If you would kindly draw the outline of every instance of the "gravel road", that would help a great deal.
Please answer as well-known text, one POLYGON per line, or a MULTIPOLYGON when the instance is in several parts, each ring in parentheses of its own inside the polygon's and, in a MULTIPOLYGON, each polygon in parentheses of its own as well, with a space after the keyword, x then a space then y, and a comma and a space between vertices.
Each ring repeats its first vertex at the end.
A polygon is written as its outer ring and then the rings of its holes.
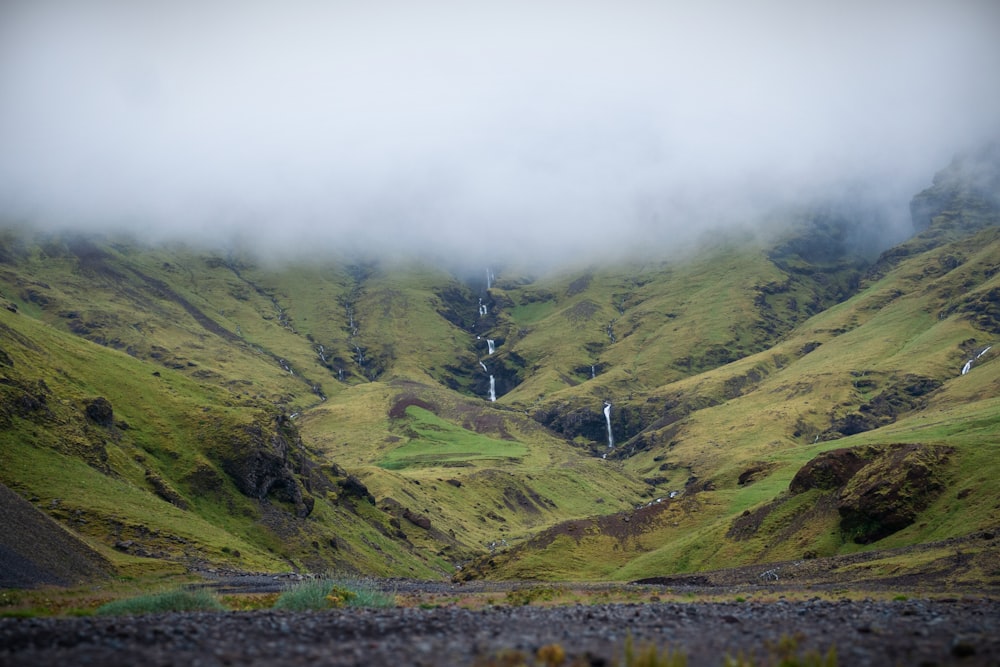
POLYGON ((540 646, 557 643, 566 650, 567 664, 619 666, 625 637, 630 633, 639 647, 651 642, 687 652, 690 665, 722 665, 725 655, 767 655, 766 646, 785 636, 796 637, 800 651, 826 651, 833 644, 841 665, 1000 665, 1000 601, 964 598, 951 600, 847 601, 710 602, 498 607, 477 611, 454 607, 365 610, 351 609, 304 613, 267 611, 215 613, 179 613, 126 617, 0 619, 0 665, 141 665, 148 667, 175 665, 363 665, 373 667, 415 665, 487 665, 503 651, 521 651, 530 658, 540 646))

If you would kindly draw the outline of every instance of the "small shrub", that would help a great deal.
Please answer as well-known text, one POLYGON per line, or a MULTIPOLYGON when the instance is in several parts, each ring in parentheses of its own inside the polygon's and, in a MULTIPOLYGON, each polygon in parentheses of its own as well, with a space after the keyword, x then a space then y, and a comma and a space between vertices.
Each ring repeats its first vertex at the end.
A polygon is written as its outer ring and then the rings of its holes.
POLYGON ((532 587, 530 588, 521 588, 508 591, 506 595, 506 600, 509 605, 514 606, 523 606, 532 604, 537 602, 550 601, 554 599, 557 594, 557 589, 550 587, 532 587))
POLYGON ((816 651, 809 651, 803 654, 799 654, 799 639, 801 635, 793 636, 783 635, 778 642, 765 642, 769 655, 764 662, 756 663, 751 658, 741 654, 736 659, 726 656, 723 667, 745 667, 768 666, 773 665, 777 667, 837 667, 838 662, 835 647, 831 646, 826 654, 821 654, 816 651))
POLYGON ((631 634, 627 634, 625 642, 624 651, 624 667, 687 667, 687 657, 685 653, 672 651, 668 648, 659 649, 656 645, 651 644, 644 648, 637 651, 631 634))
POLYGON ((536 657, 538 664, 548 667, 558 667, 564 663, 566 658, 565 651, 559 643, 542 646, 537 650, 536 657))
POLYGON ((503 650, 494 656, 483 659, 478 659, 473 663, 475 667, 526 667, 528 663, 528 657, 524 652, 513 650, 503 650))
POLYGON ((187 590, 178 590, 123 599, 110 602, 99 607, 96 612, 99 615, 120 615, 156 613, 179 611, 224 611, 225 607, 219 602, 213 594, 205 590, 187 590))

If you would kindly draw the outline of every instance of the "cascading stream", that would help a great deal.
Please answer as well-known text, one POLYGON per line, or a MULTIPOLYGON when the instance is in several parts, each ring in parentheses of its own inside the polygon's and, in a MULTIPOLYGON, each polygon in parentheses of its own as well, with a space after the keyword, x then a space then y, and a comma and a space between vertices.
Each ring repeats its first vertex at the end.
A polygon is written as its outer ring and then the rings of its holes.
POLYGON ((494 376, 491 374, 489 377, 489 398, 491 402, 496 402, 495 383, 494 376))
POLYGON ((488 350, 488 354, 491 355, 495 353, 495 341, 492 339, 487 339, 488 350))
POLYGON ((975 362, 985 355, 993 346, 988 346, 983 349, 973 358, 968 360, 963 367, 961 371, 961 375, 965 375, 970 372, 975 362))
POLYGON ((614 442, 611 421, 611 403, 605 400, 603 412, 605 416, 608 436, 608 448, 610 449, 614 447, 614 442))

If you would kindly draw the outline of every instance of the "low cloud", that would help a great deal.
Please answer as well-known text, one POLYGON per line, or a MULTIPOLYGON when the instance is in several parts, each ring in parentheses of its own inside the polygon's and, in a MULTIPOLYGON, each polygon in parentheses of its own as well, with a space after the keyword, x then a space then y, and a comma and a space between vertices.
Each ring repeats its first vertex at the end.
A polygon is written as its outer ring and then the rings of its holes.
POLYGON ((990 0, 897 3, 705 2, 399 2, 70 3, 14 0, 0 6, 0 218, 50 228, 127 229, 152 236, 220 243, 236 237, 276 253, 295 255, 337 249, 432 254, 469 259, 589 257, 627 248, 668 248, 709 228, 748 222, 775 206, 859 196, 871 200, 888 229, 905 229, 907 202, 953 155, 997 136, 1000 125, 1000 5, 990 0))

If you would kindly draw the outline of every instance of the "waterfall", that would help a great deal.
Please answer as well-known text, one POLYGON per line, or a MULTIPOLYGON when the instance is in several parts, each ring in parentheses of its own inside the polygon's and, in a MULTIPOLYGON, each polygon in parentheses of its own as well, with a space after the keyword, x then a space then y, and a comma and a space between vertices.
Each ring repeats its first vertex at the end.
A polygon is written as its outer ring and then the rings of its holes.
POLYGON ((483 303, 482 298, 480 298, 479 301, 479 315, 482 316, 486 316, 487 314, 487 305, 483 303))
POLYGON ((488 354, 490 355, 494 354, 495 350, 495 341, 492 339, 487 339, 488 349, 488 354))
POLYGON ((987 346, 976 354, 974 358, 968 360, 964 366, 961 371, 961 375, 967 374, 971 369, 974 363, 987 353, 993 346, 987 346))
POLYGON ((488 373, 488 369, 484 362, 480 360, 479 363, 483 370, 488 373))
POLYGON ((611 422, 611 402, 605 401, 603 410, 605 417, 607 426, 608 438, 608 447, 613 449, 614 443, 611 422))
POLYGON ((596 370, 594 365, 592 365, 591 368, 591 379, 597 378, 596 377, 596 370))
POLYGON ((490 374, 489 379, 490 384, 489 393, 489 398, 491 402, 495 402, 496 400, 495 387, 495 383, 494 376, 490 374))
POLYGON ((488 266, 486 269, 486 289, 490 289, 495 281, 495 275, 488 266))

